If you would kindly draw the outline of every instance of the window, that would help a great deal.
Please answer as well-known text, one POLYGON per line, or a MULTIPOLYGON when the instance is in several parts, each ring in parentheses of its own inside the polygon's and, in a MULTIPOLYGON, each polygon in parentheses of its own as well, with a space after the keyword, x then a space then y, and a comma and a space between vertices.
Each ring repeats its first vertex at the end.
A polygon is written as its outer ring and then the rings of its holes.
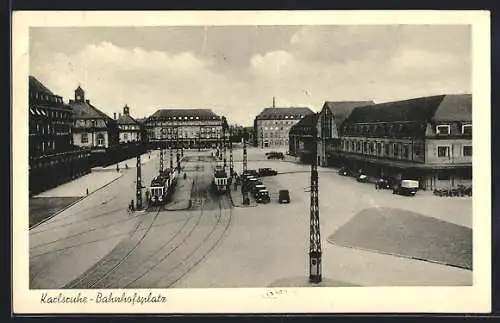
POLYGON ((368 152, 368 143, 367 142, 363 142, 363 152, 366 153, 368 152))
POLYGON ((438 153, 438 157, 449 157, 450 155, 450 147, 448 146, 439 146, 437 147, 438 153))
POLYGON ((468 124, 464 125, 462 125, 462 134, 471 135, 472 135, 472 125, 468 124))
POLYGON ((81 136, 81 143, 88 143, 88 133, 82 133, 81 136))
POLYGON ((398 157, 399 155, 399 145, 395 143, 394 142, 393 147, 394 157, 398 157))
POLYGON ((100 146, 104 146, 104 138, 103 134, 98 134, 97 137, 97 145, 100 146))
POLYGON ((386 143, 385 146, 385 154, 387 157, 390 153, 390 148, 389 144, 386 143))
POLYGON ((377 143, 377 155, 381 155, 382 153, 382 145, 381 143, 377 143))
POLYGON ((436 134, 441 135, 449 135, 450 133, 450 126, 448 125, 440 125, 436 126, 436 134))
POLYGON ((403 145, 403 157, 407 159, 409 158, 409 149, 408 145, 403 145))
POLYGON ((470 145, 466 146, 463 146, 463 156, 472 156, 472 146, 468 146, 470 145))
POLYGON ((355 151, 355 143, 353 140, 351 143, 351 151, 355 151))
POLYGON ((128 140, 129 138, 129 134, 128 133, 124 133, 124 140, 128 140))

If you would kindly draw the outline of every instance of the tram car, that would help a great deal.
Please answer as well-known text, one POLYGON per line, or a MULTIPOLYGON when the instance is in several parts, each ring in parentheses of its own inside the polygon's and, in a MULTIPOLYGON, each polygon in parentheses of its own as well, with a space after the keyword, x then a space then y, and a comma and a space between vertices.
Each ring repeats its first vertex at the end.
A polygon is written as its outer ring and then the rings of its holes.
POLYGON ((216 166, 214 172, 214 176, 212 185, 216 193, 222 194, 226 192, 230 189, 230 178, 223 166, 216 166))
POLYGON ((149 201, 151 205, 164 205, 169 200, 175 189, 177 182, 177 173, 173 170, 167 169, 157 176, 152 179, 149 189, 149 201))

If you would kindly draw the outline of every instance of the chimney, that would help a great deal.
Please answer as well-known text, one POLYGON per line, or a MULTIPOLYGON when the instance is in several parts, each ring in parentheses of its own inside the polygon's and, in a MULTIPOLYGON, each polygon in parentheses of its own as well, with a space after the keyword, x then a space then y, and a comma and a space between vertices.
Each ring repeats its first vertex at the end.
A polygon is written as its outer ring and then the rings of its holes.
POLYGON ((273 95, 273 106, 271 107, 275 108, 275 98, 273 95))
POLYGON ((113 119, 116 120, 116 112, 114 112, 113 115, 113 119))

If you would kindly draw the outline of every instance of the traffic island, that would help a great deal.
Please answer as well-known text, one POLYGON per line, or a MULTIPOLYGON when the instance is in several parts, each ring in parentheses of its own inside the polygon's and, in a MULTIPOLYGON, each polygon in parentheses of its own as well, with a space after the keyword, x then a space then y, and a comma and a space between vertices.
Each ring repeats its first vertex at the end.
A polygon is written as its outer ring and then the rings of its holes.
POLYGON ((267 287, 273 288, 286 287, 355 287, 361 285, 358 285, 343 281, 323 278, 321 282, 317 283, 311 283, 307 276, 301 276, 297 277, 292 277, 280 279, 270 283, 267 287))
POLYGON ((185 180, 182 176, 178 176, 177 184, 175 190, 170 200, 170 202, 165 205, 165 210, 170 211, 174 211, 187 210, 191 208, 191 194, 193 186, 193 179, 188 176, 185 180))
POLYGON ((228 193, 229 196, 233 207, 255 207, 258 205, 256 201, 252 198, 250 193, 248 193, 249 203, 248 205, 243 204, 243 195, 241 191, 241 187, 239 185, 237 191, 236 189, 235 191, 233 186, 231 186, 231 190, 228 193))

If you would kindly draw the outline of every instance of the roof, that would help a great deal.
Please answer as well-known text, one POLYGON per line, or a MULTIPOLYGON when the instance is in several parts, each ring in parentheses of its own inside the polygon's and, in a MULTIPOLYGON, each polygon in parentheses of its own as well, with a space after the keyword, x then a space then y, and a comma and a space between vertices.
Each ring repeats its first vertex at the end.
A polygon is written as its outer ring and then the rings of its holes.
POLYGON ((139 122, 129 115, 125 114, 123 114, 117 119, 117 123, 120 125, 134 124, 133 125, 139 124, 139 122))
POLYGON ((326 101, 323 107, 328 109, 333 114, 335 122, 339 127, 346 118, 347 118, 354 108, 362 106, 367 106, 375 104, 373 101, 326 101))
POLYGON ((304 129, 307 134, 311 134, 310 131, 314 128, 315 128, 318 117, 318 114, 314 113, 315 114, 308 115, 304 117, 297 123, 290 128, 290 133, 294 133, 300 131, 303 135, 304 133, 304 129))
POLYGON ((432 119, 435 121, 472 121, 472 94, 456 94, 454 95, 445 95, 439 106, 432 119))
POLYGON ((361 123, 384 122, 407 121, 422 121, 429 120, 435 113, 444 97, 444 95, 436 95, 438 96, 423 97, 400 101, 382 103, 369 106, 358 107, 353 110, 347 120, 350 123, 361 123))
POLYGON ((375 104, 370 106, 358 107, 353 110, 348 118, 349 123, 393 122, 395 121, 418 122, 428 122, 432 120, 439 121, 455 121, 472 120, 472 96, 469 94, 455 94, 453 95, 440 95, 416 98, 407 100, 375 104))
POLYGON ((45 86, 37 79, 33 76, 29 76, 29 89, 30 91, 34 91, 40 93, 48 94, 51 95, 55 95, 52 91, 45 86))
POLYGON ((255 119, 284 119, 285 116, 292 116, 300 118, 314 113, 310 108, 306 107, 282 107, 278 108, 265 108, 255 119))
POLYGON ((205 120, 209 119, 220 120, 220 117, 215 114, 211 109, 182 109, 177 108, 173 109, 159 109, 152 115, 148 119, 148 121, 155 120, 173 120, 174 116, 177 120, 180 117, 184 118, 197 117, 201 119, 205 120))
POLYGON ((78 101, 70 100, 69 104, 73 112, 73 119, 93 119, 100 118, 110 120, 112 119, 103 112, 94 106, 88 101, 78 101))

